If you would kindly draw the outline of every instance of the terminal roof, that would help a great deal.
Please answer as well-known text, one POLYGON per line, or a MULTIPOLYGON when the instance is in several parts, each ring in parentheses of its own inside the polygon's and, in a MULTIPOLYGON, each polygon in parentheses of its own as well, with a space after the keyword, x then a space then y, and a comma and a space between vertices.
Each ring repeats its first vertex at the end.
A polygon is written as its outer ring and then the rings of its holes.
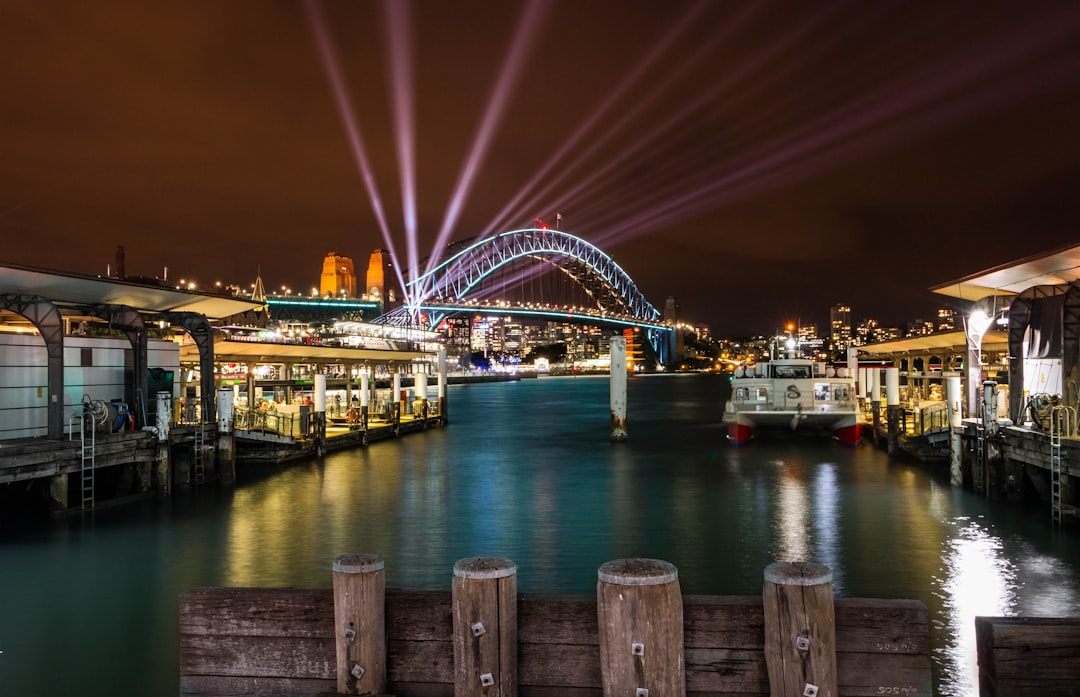
POLYGON ((965 300, 975 301, 994 295, 1013 295, 1035 286, 1067 285, 1080 279, 1080 243, 1050 251, 989 269, 930 289, 933 292, 965 300))
POLYGON ((51 302, 90 305, 124 305, 143 312, 189 312, 201 314, 211 319, 218 319, 263 307, 261 303, 228 296, 188 291, 126 281, 30 267, 0 262, 0 294, 40 297, 51 302))
MULTIPOLYGON (((966 335, 962 329, 949 332, 944 332, 923 336, 911 337, 877 344, 858 346, 858 352, 865 357, 883 358, 894 355, 953 353, 962 354, 967 350, 966 335)), ((1008 346, 1008 331, 990 330, 984 336, 980 345, 984 351, 1006 351, 1008 346)))
MULTIPOLYGON (((364 363, 404 362, 427 357, 431 355, 418 351, 400 351, 278 343, 228 340, 215 336, 214 347, 215 362, 222 363, 364 363)), ((197 347, 193 345, 182 345, 180 355, 181 363, 196 363, 199 359, 197 347)))

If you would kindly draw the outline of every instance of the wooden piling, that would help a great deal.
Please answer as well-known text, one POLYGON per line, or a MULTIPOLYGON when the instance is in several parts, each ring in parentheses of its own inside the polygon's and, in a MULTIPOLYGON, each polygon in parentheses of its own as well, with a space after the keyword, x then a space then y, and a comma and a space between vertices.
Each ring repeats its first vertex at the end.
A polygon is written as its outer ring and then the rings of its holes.
POLYGON ((771 697, 788 697, 799 694, 808 697, 836 697, 838 693, 835 618, 831 569, 823 565, 807 562, 779 562, 767 566, 764 573, 763 605, 765 628, 765 655, 771 697))
POLYGON ((337 692, 343 694, 379 695, 387 693, 387 657, 385 619, 385 592, 384 561, 374 554, 350 554, 337 557, 333 563, 333 586, 335 629, 337 692))
POLYGON ((458 560, 453 567, 452 596, 454 675, 454 697, 514 697, 517 686, 517 619, 516 564, 508 559, 497 557, 473 557, 458 560))
POLYGON ((686 696, 684 649, 683 604, 676 567, 668 562, 654 559, 631 558, 612 561, 600 566, 598 572, 597 599, 602 687, 604 697, 670 697, 686 696))

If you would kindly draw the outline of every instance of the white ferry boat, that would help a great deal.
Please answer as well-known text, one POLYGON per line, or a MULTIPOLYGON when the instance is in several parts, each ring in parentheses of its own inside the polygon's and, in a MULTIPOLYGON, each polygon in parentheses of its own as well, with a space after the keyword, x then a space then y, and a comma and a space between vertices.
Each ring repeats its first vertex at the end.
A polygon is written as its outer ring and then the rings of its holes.
POLYGON ((811 359, 797 357, 798 345, 793 339, 786 339, 784 356, 736 368, 732 382, 732 395, 725 409, 723 420, 727 428, 729 441, 735 445, 745 445, 759 432, 770 431, 793 432, 798 435, 817 435, 830 436, 844 444, 853 446, 859 443, 863 418, 858 405, 853 372, 846 367, 835 367, 811 359))

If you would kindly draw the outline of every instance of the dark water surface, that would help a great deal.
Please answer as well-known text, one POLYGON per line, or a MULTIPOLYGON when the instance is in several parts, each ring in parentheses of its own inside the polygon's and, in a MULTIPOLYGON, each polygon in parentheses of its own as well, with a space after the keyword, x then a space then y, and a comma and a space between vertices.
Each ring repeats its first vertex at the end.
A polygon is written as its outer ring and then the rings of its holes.
POLYGON ((97 512, 91 521, 0 531, 0 695, 174 695, 178 693, 177 595, 197 585, 330 587, 332 558, 346 552, 375 552, 385 558, 388 587, 448 590, 454 561, 472 555, 504 555, 518 563, 521 592, 595 593, 596 567, 612 559, 639 555, 664 559, 678 566, 683 593, 760 595, 764 567, 775 560, 814 560, 833 568, 837 595, 921 599, 930 608, 935 680, 941 695, 976 695, 974 615, 1080 615, 1080 540, 1075 529, 1053 533, 1044 510, 988 504, 976 495, 950 488, 943 467, 896 461, 867 444, 851 450, 828 442, 784 441, 730 449, 720 422, 724 377, 709 375, 635 376, 629 381, 629 443, 609 443, 607 378, 552 378, 450 388, 450 426, 326 458, 258 472, 242 467, 239 486, 97 512))

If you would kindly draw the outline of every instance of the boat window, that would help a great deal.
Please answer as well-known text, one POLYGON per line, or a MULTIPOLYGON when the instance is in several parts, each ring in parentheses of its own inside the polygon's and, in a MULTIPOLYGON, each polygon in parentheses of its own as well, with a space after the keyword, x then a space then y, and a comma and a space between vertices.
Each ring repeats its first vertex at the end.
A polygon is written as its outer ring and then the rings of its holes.
POLYGON ((815 400, 819 401, 828 400, 830 396, 830 383, 816 383, 814 391, 815 400))
POLYGON ((850 398, 850 390, 848 385, 839 384, 834 386, 833 399, 836 401, 848 401, 850 398))
POLYGON ((763 387, 757 387, 756 390, 756 395, 755 399, 758 401, 767 401, 768 393, 767 388, 763 387))
POLYGON ((787 378, 791 379, 808 378, 812 377, 811 366, 798 366, 783 365, 774 367, 775 372, 774 376, 778 378, 787 378))
POLYGON ((738 387, 735 391, 735 401, 747 401, 749 398, 749 388, 745 387, 738 387))

